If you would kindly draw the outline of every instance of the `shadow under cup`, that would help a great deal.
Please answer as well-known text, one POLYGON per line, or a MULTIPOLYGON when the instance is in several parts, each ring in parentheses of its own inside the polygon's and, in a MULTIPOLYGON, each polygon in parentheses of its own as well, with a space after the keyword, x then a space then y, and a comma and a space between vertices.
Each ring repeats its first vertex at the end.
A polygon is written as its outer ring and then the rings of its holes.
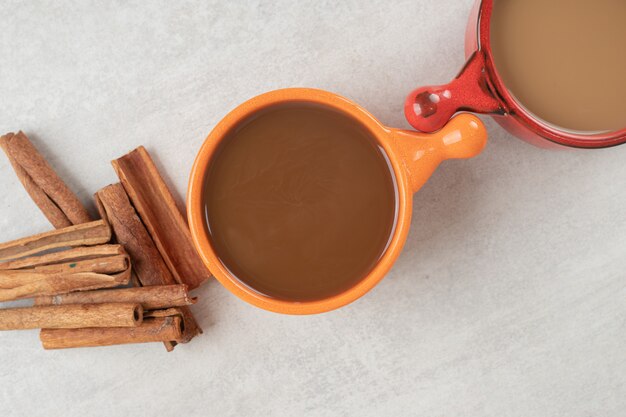
POLYGON ((352 116, 334 108, 311 102, 297 101, 275 104, 248 115, 226 133, 212 156, 205 175, 202 199, 205 218, 205 229, 214 252, 225 269, 242 284, 263 296, 293 302, 306 302, 326 299, 348 291, 368 275, 384 255, 394 235, 398 210, 398 191, 394 171, 387 155, 374 134, 352 116))

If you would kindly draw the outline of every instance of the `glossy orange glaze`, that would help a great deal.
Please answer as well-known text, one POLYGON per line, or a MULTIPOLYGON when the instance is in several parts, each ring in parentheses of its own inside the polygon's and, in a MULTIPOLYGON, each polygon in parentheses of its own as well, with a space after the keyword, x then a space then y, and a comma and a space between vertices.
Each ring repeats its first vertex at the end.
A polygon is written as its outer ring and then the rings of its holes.
POLYGON ((376 285, 389 270, 399 255, 408 233, 412 209, 412 194, 424 184, 442 160, 453 158, 469 158, 479 153, 485 145, 487 134, 481 121, 473 115, 461 114, 455 117, 441 130, 432 134, 427 134, 387 128, 361 107, 342 97, 322 90, 299 88, 272 91, 253 98, 236 108, 220 121, 204 142, 196 158, 191 172, 187 197, 187 211, 190 228, 195 245, 206 266, 227 289, 245 301, 267 310, 287 314, 312 314, 330 311, 356 300, 376 285), (288 301, 267 297, 248 287, 231 274, 218 258, 212 246, 205 227, 203 195, 205 176, 213 155, 221 141, 238 122, 269 106, 289 102, 307 102, 330 107, 349 115, 370 131, 388 156, 396 178, 398 197, 396 225, 390 244, 378 263, 366 277, 344 292, 326 299, 303 302, 288 301))

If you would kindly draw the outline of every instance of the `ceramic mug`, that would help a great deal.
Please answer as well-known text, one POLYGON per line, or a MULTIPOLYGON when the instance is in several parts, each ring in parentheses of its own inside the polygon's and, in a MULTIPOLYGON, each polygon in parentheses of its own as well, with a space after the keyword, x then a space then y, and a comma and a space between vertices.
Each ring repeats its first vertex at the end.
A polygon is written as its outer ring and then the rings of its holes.
POLYGON ((291 314, 311 314, 329 311, 350 303, 363 295, 371 289, 383 278, 399 255, 407 236, 412 210, 412 194, 421 188, 442 160, 453 158, 469 158, 479 153, 485 145, 487 135, 483 124, 475 115, 461 114, 453 118, 437 133, 429 134, 389 128, 384 126, 363 108, 344 98, 329 92, 312 89, 295 88, 273 91, 256 97, 240 105, 221 120, 205 140, 194 162, 190 176, 187 198, 187 213, 191 232, 196 249, 207 267, 223 286, 240 298, 254 305, 270 311, 291 314), (388 158, 395 182, 397 201, 396 223, 386 251, 368 275, 344 292, 322 300, 299 302, 281 300, 265 296, 238 280, 220 261, 213 247, 206 228, 203 199, 205 177, 217 149, 228 133, 243 121, 265 108, 291 102, 306 102, 333 109, 347 115, 370 132, 388 158))
POLYGON ((424 132, 431 132, 439 129, 459 110, 488 114, 492 115, 497 122, 511 133, 535 145, 546 147, 600 148, 614 146, 626 142, 626 127, 618 131, 589 134, 573 132, 553 126, 539 119, 523 107, 511 94, 495 69, 490 42, 490 31, 493 0, 477 0, 470 15, 465 38, 465 51, 467 62, 455 79, 447 85, 422 87, 412 92, 405 101, 405 116, 413 127, 424 132))

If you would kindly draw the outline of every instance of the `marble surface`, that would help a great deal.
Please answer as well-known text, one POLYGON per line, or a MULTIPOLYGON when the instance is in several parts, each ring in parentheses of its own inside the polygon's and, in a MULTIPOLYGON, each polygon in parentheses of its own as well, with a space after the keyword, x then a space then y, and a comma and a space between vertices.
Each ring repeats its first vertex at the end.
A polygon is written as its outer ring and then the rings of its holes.
MULTIPOLYGON (((40 346, 37 331, 0 332, 0 415, 5 416, 408 416, 624 416, 626 398, 626 147, 591 152, 539 150, 510 136, 485 117, 491 140, 482 155, 470 161, 445 162, 415 198, 412 228, 403 253, 385 280, 364 298, 340 310, 316 316, 292 317, 265 312, 239 301, 214 281, 196 291, 200 301, 193 309, 206 333, 168 355, 160 344, 45 352, 40 346)), ((184 197, 190 165, 202 141, 218 120, 240 102, 262 92, 280 87, 307 86, 332 90, 358 102, 391 127, 408 127, 402 116, 403 98, 415 86, 448 81, 463 64, 463 35, 471 0, 263 1, 108 2, 8 1, 0 2, 3 25, 0 41, 0 132, 23 129, 92 211, 91 193, 116 179, 108 161, 143 143, 151 151, 180 198, 184 197)), ((50 228, 21 187, 1 154, 0 230, 4 241, 50 228)))

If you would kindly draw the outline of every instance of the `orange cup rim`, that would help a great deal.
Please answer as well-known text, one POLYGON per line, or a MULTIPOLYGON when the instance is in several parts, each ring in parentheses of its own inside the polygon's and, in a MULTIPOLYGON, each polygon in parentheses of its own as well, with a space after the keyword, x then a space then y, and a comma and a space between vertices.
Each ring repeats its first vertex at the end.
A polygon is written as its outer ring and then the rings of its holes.
POLYGON ((193 242, 204 264, 224 287, 244 301, 269 311, 287 314, 314 314, 330 311, 350 303, 367 293, 383 278, 399 255, 407 236, 411 213, 412 195, 404 167, 388 141, 391 132, 367 111, 344 97, 322 90, 307 88, 288 88, 265 93, 248 100, 231 111, 218 123, 205 140, 196 157, 190 173, 187 197, 187 214, 193 242), (388 156, 396 182, 397 191, 396 224, 388 246, 384 253, 370 273, 346 291, 325 299, 300 302, 270 298, 254 290, 233 276, 219 260, 212 246, 206 229, 202 203, 204 179, 214 153, 223 139, 238 123, 254 113, 270 106, 290 102, 309 102, 333 108, 348 115, 356 120, 369 130, 388 156))

